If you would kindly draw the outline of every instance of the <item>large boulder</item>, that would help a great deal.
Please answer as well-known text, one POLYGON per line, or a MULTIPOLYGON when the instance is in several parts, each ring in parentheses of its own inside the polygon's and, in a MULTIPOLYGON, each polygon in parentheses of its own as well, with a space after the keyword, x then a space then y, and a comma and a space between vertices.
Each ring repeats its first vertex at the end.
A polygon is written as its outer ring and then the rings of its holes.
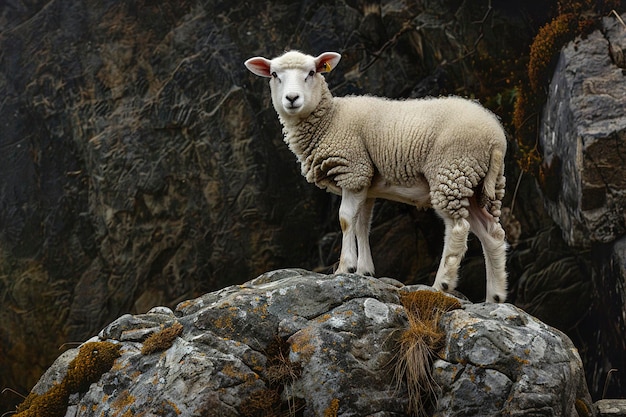
POLYGON ((541 180, 545 207, 556 224, 569 248, 555 238, 545 239, 538 235, 533 238, 537 247, 550 247, 547 251, 521 265, 524 271, 516 288, 519 305, 572 335, 583 353, 583 358, 589 374, 590 389, 598 399, 605 392, 622 397, 626 388, 626 381, 623 372, 608 378, 611 369, 623 369, 626 364, 626 318, 623 313, 626 303, 626 282, 624 242, 626 231, 626 127, 626 64, 624 60, 626 33, 623 24, 624 14, 621 21, 614 16, 603 18, 601 28, 583 38, 577 38, 562 49, 548 92, 548 99, 544 109, 539 139, 545 163, 541 180))
POLYGON ((550 178, 546 178, 546 203, 549 213, 562 230, 566 240, 571 246, 588 247, 598 243, 609 243, 626 233, 626 140, 626 95, 624 91, 624 46, 626 42, 626 32, 617 18, 604 18, 602 31, 595 31, 585 38, 572 41, 562 50, 549 90, 548 100, 544 110, 540 135, 540 140, 550 178))
MULTIPOLYGON (((65 416, 124 415, 141 411, 146 416, 187 415, 244 416, 289 414, 307 416, 409 416, 406 381, 394 377, 399 351, 398 341, 409 327, 401 293, 434 290, 423 286, 404 286, 395 280, 364 277, 352 274, 324 275, 301 270, 279 270, 270 272, 242 285, 228 287, 179 304, 175 311, 158 306, 146 314, 122 316, 107 326, 85 346, 65 352, 46 373, 34 389, 29 401, 46 398, 55 386, 67 386, 68 367, 75 374, 85 374, 75 366, 77 354, 87 347, 92 356, 98 356, 97 343, 112 343, 120 347, 120 356, 99 379, 78 395, 69 392, 65 416)), ((438 386, 429 414, 439 416, 469 416, 534 415, 574 417, 595 415, 578 353, 567 336, 509 304, 472 304, 464 301, 461 308, 443 314, 439 322, 445 341, 434 366, 433 376, 438 386)))

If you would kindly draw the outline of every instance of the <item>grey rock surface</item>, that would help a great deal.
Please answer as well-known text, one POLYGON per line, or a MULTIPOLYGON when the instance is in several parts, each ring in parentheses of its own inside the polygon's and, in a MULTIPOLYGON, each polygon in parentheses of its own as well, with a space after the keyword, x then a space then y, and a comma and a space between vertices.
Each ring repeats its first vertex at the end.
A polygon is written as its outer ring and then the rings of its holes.
POLYGON ((555 329, 548 326, 510 304, 470 304, 459 310, 452 311, 443 317, 440 324, 445 330, 447 338, 444 350, 434 365, 434 374, 441 391, 435 416, 499 416, 503 415, 520 416, 568 416, 591 415, 594 409, 587 388, 582 362, 577 351, 567 336, 555 329), (580 414, 576 407, 589 410, 589 414, 580 414))
POLYGON ((615 17, 603 19, 603 29, 594 32, 584 39, 578 38, 562 50, 549 90, 549 96, 544 111, 540 135, 540 140, 544 153, 544 161, 558 177, 549 179, 557 183, 553 190, 546 194, 546 205, 551 216, 561 228, 567 242, 572 246, 589 247, 593 244, 611 242, 626 232, 626 163, 626 96, 624 88, 624 76, 623 47, 626 42, 626 32, 615 17))
POLYGON ((621 399, 606 399, 597 401, 596 405, 601 416, 626 417, 626 400, 621 399))
MULTIPOLYGON (((595 398, 601 398, 607 373, 612 368, 623 369, 626 365, 625 269, 626 265, 623 243, 626 230, 626 72, 624 53, 626 42, 626 30, 616 16, 602 18, 601 28, 583 38, 578 38, 562 49, 548 93, 548 100, 544 109, 539 140, 544 153, 544 204, 549 214, 558 226, 567 246, 553 237, 546 239, 543 231, 530 238, 536 248, 532 257, 517 252, 512 256, 523 272, 514 286, 516 294, 515 303, 538 317, 568 333, 580 348, 587 372, 589 386, 595 398)), ((614 396, 624 397, 624 374, 619 374, 608 388, 614 396)))
MULTIPOLYGON (((228 287, 179 304, 174 312, 160 306, 143 315, 124 315, 103 329, 92 341, 107 340, 121 344, 121 355, 110 370, 84 394, 71 396, 67 416, 123 415, 141 410, 144 416, 182 415, 223 416, 274 415, 281 412, 304 416, 407 416, 407 393, 405 384, 394 380, 394 365, 397 358, 397 339, 408 323, 398 295, 403 291, 433 290, 423 286, 403 286, 392 280, 382 280, 350 274, 326 275, 295 269, 269 272, 242 285, 228 287), (172 344, 155 353, 141 353, 147 339, 176 322, 184 327, 172 344)), ((446 335, 444 347, 434 365, 434 377, 439 386, 436 404, 429 412, 438 416, 489 416, 512 415, 578 416, 574 404, 584 404, 592 408, 579 356, 567 336, 510 305, 464 303, 462 309, 445 314, 439 322, 446 335)), ((65 375, 63 370, 78 350, 74 349, 63 354, 37 384, 35 391, 42 395, 65 375)))

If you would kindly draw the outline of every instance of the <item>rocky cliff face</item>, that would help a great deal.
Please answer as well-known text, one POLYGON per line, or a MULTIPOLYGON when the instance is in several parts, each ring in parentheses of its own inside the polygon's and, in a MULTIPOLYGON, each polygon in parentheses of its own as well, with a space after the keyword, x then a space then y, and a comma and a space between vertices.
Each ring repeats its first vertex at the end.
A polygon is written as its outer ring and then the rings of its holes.
POLYGON ((594 32, 584 39, 578 39, 563 48, 550 88, 549 98, 545 108, 540 138, 548 171, 554 172, 557 186, 545 193, 548 211, 563 231, 566 241, 572 246, 589 247, 596 243, 611 243, 626 234, 626 220, 623 209, 626 205, 626 96, 618 86, 623 86, 626 67, 623 57, 626 43, 626 30, 616 18, 605 18, 602 29, 594 32))
MULTIPOLYGON (((355 1, 288 2, 166 1, 156 4, 140 1, 69 2, 32 0, 0 3, 0 322, 0 385, 26 392, 55 358, 62 343, 84 341, 121 315, 143 313, 160 304, 173 308, 177 303, 281 267, 295 266, 329 272, 339 253, 338 200, 315 189, 300 177, 294 158, 281 140, 280 127, 271 106, 267 86, 247 73, 241 62, 253 55, 275 56, 286 48, 297 48, 314 53, 336 49, 343 54, 342 64, 327 78, 335 94, 369 93, 399 98, 453 93, 479 97, 500 115, 506 114, 514 89, 503 68, 512 64, 519 67, 537 26, 546 20, 552 1, 397 1, 374 3, 355 1)), ((602 245, 582 252, 563 243, 559 232, 545 232, 553 222, 543 211, 543 200, 529 176, 523 176, 513 212, 521 224, 521 241, 510 255, 511 299, 572 336, 582 353, 595 396, 600 393, 606 372, 625 358, 612 350, 626 334, 622 324, 613 320, 623 307, 623 245, 616 244, 612 255, 606 255, 602 245), (601 338, 596 331, 597 321, 603 323, 601 338), (596 339, 607 349, 598 354, 596 339)), ((378 273, 410 283, 430 283, 441 251, 441 227, 434 215, 396 204, 377 204, 371 238, 378 273)), ((476 301, 485 293, 481 252, 471 241, 460 290, 476 301)), ((512 150, 507 162, 508 200, 512 198, 518 174, 512 150)))
MULTIPOLYGON (((55 1, 5 1, 0 7, 0 292, 3 298, 0 321, 0 385, 26 390, 56 355, 57 349, 64 342, 84 340, 123 312, 147 312, 153 305, 172 304, 282 266, 331 269, 337 255, 336 201, 302 180, 293 156, 282 142, 278 122, 270 104, 266 84, 249 75, 241 63, 254 54, 274 55, 289 47, 315 52, 340 49, 345 58, 328 80, 338 94, 369 92, 392 97, 444 93, 459 88, 469 92, 481 87, 464 56, 480 37, 483 55, 528 42, 532 32, 524 21, 507 9, 490 10, 488 24, 475 24, 487 14, 487 1, 477 7, 445 1, 426 5, 409 2, 389 2, 373 8, 359 2, 290 2, 172 1, 155 4, 141 1, 67 2, 55 1)), ((373 241, 380 273, 414 281, 418 271, 429 271, 441 246, 437 221, 430 215, 390 204, 379 209, 373 241), (415 217, 428 220, 418 226, 415 217)))
MULTIPOLYGON (((98 343, 112 343, 119 348, 119 356, 100 378, 77 395, 69 395, 61 416, 124 415, 140 411, 146 416, 182 415, 241 416, 293 415, 298 416, 409 416, 407 385, 394 371, 400 356, 399 341, 410 326, 400 295, 418 291, 433 292, 429 286, 403 286, 398 281, 350 275, 323 275, 300 270, 280 270, 267 273, 245 284, 226 288, 180 304, 174 312, 165 307, 154 308, 146 314, 121 316, 80 349, 73 349, 59 358, 38 384, 29 408, 20 409, 24 416, 35 408, 38 396, 52 401, 50 393, 53 386, 66 385, 68 373, 81 374, 80 369, 96 367, 76 361, 87 348, 95 358, 104 354, 93 352, 98 343)), ((426 408, 428 416, 461 416, 542 415, 571 417, 596 415, 585 380, 581 361, 571 341, 562 333, 542 323, 511 305, 466 303, 463 307, 443 314, 439 322, 445 338, 433 371, 438 401, 426 408)))
MULTIPOLYGON (((583 264, 578 260, 562 258, 558 263, 570 263, 571 267, 561 268, 563 274, 550 274, 566 277, 558 288, 570 287, 569 301, 590 308, 598 329, 591 332, 599 343, 596 349, 602 353, 601 375, 607 375, 612 368, 624 369, 626 358, 623 354, 626 350, 626 318, 624 314, 626 303, 626 253, 624 249, 626 242, 626 164, 626 64, 624 57, 626 39, 625 14, 620 22, 615 16, 603 19, 601 28, 583 39, 579 38, 567 45, 561 52, 556 70, 549 88, 549 97, 544 110, 540 140, 547 169, 551 174, 543 191, 546 207, 550 215, 559 226, 562 236, 569 246, 589 250, 582 256, 583 264), (577 271, 589 270, 584 282, 575 277, 577 271), (582 295, 595 293, 593 297, 582 295)), ((607 383, 598 376, 593 383, 593 389, 597 392, 607 383)), ((622 375, 613 386, 623 393, 625 383, 622 375)), ((540 307, 537 302, 537 309, 549 311, 550 307, 540 307)), ((585 328, 580 323, 576 325, 571 327, 585 328)), ((544 290, 550 287, 541 285, 544 290)))

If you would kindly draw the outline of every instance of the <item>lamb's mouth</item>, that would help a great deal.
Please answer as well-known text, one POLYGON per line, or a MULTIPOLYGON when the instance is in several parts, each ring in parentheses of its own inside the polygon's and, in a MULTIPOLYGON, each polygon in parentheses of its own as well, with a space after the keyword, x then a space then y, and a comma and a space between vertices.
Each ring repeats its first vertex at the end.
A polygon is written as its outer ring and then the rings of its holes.
POLYGON ((289 104, 285 106, 285 109, 287 113, 294 114, 300 111, 301 107, 303 107, 299 105, 289 104))

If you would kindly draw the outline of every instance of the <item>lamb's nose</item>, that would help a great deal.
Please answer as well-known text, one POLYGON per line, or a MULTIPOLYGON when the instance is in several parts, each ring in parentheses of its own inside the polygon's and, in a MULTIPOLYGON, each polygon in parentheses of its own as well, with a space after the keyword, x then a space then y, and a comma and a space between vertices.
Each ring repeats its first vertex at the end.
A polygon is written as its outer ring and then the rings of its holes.
POLYGON ((291 93, 286 95, 286 99, 292 104, 299 98, 299 95, 296 93, 291 93))

